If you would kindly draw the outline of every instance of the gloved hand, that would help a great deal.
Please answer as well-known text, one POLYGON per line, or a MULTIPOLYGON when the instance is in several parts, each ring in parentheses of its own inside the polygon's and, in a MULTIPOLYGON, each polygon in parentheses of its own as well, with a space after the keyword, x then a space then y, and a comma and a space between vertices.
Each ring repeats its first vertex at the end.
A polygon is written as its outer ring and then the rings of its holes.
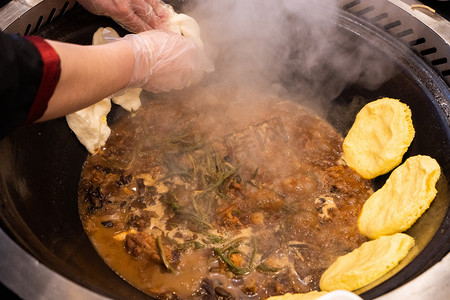
POLYGON ((180 89, 188 86, 192 83, 196 83, 200 81, 206 72, 212 72, 214 67, 204 53, 194 41, 175 33, 155 30, 151 30, 138 34, 131 34, 127 35, 122 39, 128 42, 133 50, 135 58, 134 70, 127 87, 141 87, 148 91, 157 93, 169 91, 173 89, 180 89))
POLYGON ((136 33, 152 29, 162 29, 166 27, 165 22, 168 17, 170 6, 159 0, 78 0, 79 3, 87 10, 96 15, 104 15, 110 17, 126 29, 136 33))

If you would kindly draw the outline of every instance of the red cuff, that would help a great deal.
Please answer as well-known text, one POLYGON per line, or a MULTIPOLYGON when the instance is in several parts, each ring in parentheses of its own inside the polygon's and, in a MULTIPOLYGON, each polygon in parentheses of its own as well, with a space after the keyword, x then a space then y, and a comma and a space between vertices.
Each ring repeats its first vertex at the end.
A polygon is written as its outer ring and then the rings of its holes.
POLYGON ((43 63, 43 68, 41 81, 34 101, 29 111, 25 124, 31 124, 40 118, 44 113, 48 106, 48 102, 53 94, 60 77, 61 70, 60 63, 60 59, 58 55, 51 45, 41 38, 36 36, 26 36, 24 37, 33 43, 40 53, 43 63))

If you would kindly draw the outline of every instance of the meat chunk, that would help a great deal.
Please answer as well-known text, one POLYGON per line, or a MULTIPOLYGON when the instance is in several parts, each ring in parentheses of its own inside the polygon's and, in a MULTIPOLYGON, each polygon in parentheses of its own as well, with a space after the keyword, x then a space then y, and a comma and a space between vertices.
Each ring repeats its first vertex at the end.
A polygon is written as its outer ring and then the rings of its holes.
POLYGON ((334 201, 333 197, 325 195, 320 197, 316 199, 314 203, 317 211, 319 212, 319 217, 324 220, 329 220, 331 217, 330 212, 334 209, 336 209, 336 205, 334 201))
POLYGON ((127 251, 133 255, 133 256, 138 257, 145 253, 149 254, 152 258, 155 256, 159 256, 158 253, 156 241, 152 236, 141 232, 136 233, 131 233, 127 234, 125 241, 125 246, 127 251))
POLYGON ((155 216, 149 211, 145 211, 138 215, 132 215, 128 221, 128 224, 133 227, 137 229, 138 231, 142 231, 146 228, 150 226, 152 216, 155 216))
MULTIPOLYGON (((159 264, 163 264, 164 263, 159 247, 158 249, 157 239, 150 235, 146 233, 142 232, 128 233, 125 240, 125 246, 127 251, 132 255, 137 258, 143 258, 148 257, 153 261, 159 264)), ((169 247, 165 245, 162 246, 166 261, 172 263, 178 263, 180 256, 177 250, 174 250, 169 247)))

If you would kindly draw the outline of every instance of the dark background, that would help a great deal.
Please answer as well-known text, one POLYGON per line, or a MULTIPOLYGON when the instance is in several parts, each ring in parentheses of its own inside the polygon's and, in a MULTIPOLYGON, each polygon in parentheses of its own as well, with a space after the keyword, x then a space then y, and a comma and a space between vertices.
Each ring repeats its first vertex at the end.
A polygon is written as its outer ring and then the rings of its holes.
POLYGON ((10 0, 0 0, 0 7, 4 6, 6 3, 10 2, 10 0))

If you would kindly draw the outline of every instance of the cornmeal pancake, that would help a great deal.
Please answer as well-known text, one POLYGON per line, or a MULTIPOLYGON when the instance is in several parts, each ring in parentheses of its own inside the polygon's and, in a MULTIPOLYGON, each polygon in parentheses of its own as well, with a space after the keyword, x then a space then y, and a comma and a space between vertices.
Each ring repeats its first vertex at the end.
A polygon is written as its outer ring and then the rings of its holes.
POLYGON ((374 193, 364 204, 358 223, 359 228, 361 233, 372 239, 384 235, 388 235, 406 230, 413 225, 416 221, 428 208, 435 197, 437 192, 435 185, 440 176, 440 168, 438 163, 431 157, 418 155, 407 159, 403 164, 393 171, 383 187, 374 193))
POLYGON ((371 179, 390 171, 401 163, 403 155, 407 150, 413 139, 415 134, 411 118, 411 112, 408 106, 398 100, 389 98, 385 98, 371 102, 364 106, 357 115, 354 123, 343 143, 343 152, 346 163, 363 178, 371 179))
POLYGON ((370 283, 379 278, 395 267, 407 254, 415 242, 413 238, 403 233, 398 233, 390 236, 384 236, 372 241, 366 242, 352 252, 338 258, 323 274, 320 281, 320 288, 325 291, 340 290, 345 290, 352 291, 362 287, 370 283))

